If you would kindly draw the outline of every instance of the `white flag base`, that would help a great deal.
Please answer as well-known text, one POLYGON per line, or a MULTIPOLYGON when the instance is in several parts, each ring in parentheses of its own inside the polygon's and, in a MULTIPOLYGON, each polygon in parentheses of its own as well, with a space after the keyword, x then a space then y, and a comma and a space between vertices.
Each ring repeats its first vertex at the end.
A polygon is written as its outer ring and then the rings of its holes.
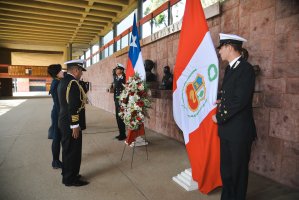
POLYGON ((134 143, 135 145, 135 147, 148 145, 148 142, 144 140, 141 136, 138 136, 135 140, 135 142, 132 142, 130 146, 130 147, 134 147, 134 143))
POLYGON ((191 168, 187 169, 184 169, 186 170, 182 172, 176 176, 172 178, 173 180, 174 181, 186 190, 189 191, 193 191, 198 189, 198 184, 192 179, 192 175, 191 168))

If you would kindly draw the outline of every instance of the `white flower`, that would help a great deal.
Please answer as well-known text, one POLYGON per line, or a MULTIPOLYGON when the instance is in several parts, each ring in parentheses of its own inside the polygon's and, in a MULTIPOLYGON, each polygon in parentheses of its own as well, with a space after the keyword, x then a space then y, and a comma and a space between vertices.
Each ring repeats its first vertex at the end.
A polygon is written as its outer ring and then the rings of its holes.
POLYGON ((145 85, 141 84, 138 86, 138 90, 144 90, 144 86, 145 85))
POLYGON ((150 107, 150 102, 147 96, 147 90, 144 84, 144 83, 145 82, 140 79, 138 74, 133 75, 135 76, 129 78, 128 83, 123 85, 125 87, 120 96, 120 107, 121 107, 119 115, 123 120, 127 127, 133 130, 138 129, 141 124, 144 123, 144 119, 145 117, 144 113, 146 113, 146 109, 150 107), (145 94, 145 97, 144 95, 140 96, 138 95, 140 94, 145 94))

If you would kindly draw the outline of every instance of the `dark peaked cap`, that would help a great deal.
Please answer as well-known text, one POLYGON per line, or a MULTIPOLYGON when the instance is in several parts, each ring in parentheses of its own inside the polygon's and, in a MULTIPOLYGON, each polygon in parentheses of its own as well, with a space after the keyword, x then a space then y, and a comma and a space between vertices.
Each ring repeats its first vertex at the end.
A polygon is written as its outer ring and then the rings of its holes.
POLYGON ((236 44, 242 46, 243 42, 247 42, 247 40, 237 35, 231 34, 227 34, 221 33, 219 34, 220 38, 220 43, 218 47, 216 48, 220 49, 223 45, 228 44, 236 44))
POLYGON ((67 65, 67 68, 74 66, 78 66, 78 67, 82 68, 82 71, 86 71, 87 70, 83 67, 85 63, 85 60, 82 60, 78 59, 76 60, 71 60, 64 63, 65 64, 67 65))

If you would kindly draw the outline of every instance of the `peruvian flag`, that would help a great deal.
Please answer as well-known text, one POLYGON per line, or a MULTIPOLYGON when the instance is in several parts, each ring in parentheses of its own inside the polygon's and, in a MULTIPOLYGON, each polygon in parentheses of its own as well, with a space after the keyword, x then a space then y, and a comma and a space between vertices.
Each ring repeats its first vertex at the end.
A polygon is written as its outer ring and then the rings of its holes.
POLYGON ((183 132, 185 143, 191 166, 193 180, 197 182, 200 192, 207 194, 217 187, 222 185, 220 173, 220 141, 218 135, 217 125, 212 120, 212 115, 216 114, 216 106, 215 104, 217 96, 218 76, 218 61, 214 46, 212 41, 200 0, 187 0, 185 9, 180 37, 177 57, 174 72, 173 97, 173 112, 175 121, 179 127, 183 132))
POLYGON ((134 13, 134 15, 133 27, 132 32, 129 47, 129 56, 127 64, 126 74, 126 78, 127 80, 134 75, 135 72, 137 72, 142 80, 145 80, 145 70, 143 61, 142 56, 139 40, 138 31, 136 23, 136 17, 134 13))

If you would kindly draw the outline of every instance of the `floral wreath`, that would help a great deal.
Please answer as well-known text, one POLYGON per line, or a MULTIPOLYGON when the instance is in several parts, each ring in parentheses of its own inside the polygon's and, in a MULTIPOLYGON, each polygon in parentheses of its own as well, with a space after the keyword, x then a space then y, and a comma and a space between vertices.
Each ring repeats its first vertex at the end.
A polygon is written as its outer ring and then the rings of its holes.
POLYGON ((138 73, 135 73, 134 76, 130 77, 126 84, 124 84, 124 88, 122 92, 119 97, 120 109, 119 115, 123 120, 128 129, 134 130, 138 130, 140 127, 144 122, 145 117, 148 117, 147 110, 150 106, 150 102, 148 94, 148 88, 147 88, 145 83, 140 77, 138 73))

